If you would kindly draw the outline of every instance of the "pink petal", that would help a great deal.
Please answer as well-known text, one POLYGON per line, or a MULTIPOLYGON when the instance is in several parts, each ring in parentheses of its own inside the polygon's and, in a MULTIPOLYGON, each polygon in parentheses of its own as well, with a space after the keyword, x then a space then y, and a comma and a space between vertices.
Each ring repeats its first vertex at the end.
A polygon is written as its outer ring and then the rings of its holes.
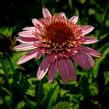
POLYGON ((33 20, 32 18, 32 21, 34 25, 37 29, 42 28, 43 28, 43 27, 42 23, 38 20, 34 18, 33 20))
POLYGON ((51 13, 50 12, 47 8, 43 8, 42 11, 44 18, 51 17, 52 17, 51 13))
POLYGON ((54 63, 56 55, 53 53, 49 55, 47 55, 47 58, 49 58, 49 62, 52 63, 54 63))
POLYGON ((70 59, 67 59, 66 61, 66 65, 69 71, 70 75, 70 79, 77 80, 77 76, 72 62, 70 59))
POLYGON ((88 54, 81 51, 77 51, 79 52, 73 56, 72 57, 73 60, 83 68, 86 69, 90 69, 93 65, 94 67, 94 62, 92 58, 90 58, 92 57, 88 55, 88 54))
POLYGON ((58 14, 60 15, 58 16, 64 17, 62 18, 66 19, 66 17, 64 13, 62 12, 58 14))
POLYGON ((71 62, 71 60, 67 59, 60 59, 58 62, 58 63, 60 74, 65 83, 67 83, 68 80, 73 79, 75 80, 76 78, 75 72, 73 66, 71 62))
POLYGON ((50 61, 49 57, 46 57, 42 62, 38 69, 37 73, 37 77, 39 81, 40 80, 44 77, 48 70, 51 64, 50 61))
POLYGON ((48 76, 49 82, 52 82, 54 79, 57 69, 58 65, 57 67, 57 61, 53 62, 55 63, 52 63, 48 71, 48 76))
POLYGON ((98 41, 96 37, 94 37, 90 36, 90 37, 87 36, 83 38, 85 39, 85 40, 83 44, 89 44, 96 43, 98 41))
POLYGON ((76 24, 78 20, 78 16, 74 16, 69 19, 69 20, 75 24, 76 24))
POLYGON ((33 45, 35 44, 26 43, 25 44, 21 44, 14 47, 15 51, 22 51, 31 50, 36 48, 37 47, 33 45))
POLYGON ((36 30, 35 29, 35 27, 26 27, 24 28, 23 29, 23 30, 30 31, 36 30))
POLYGON ((40 36, 42 35, 40 30, 39 32, 39 29, 35 27, 26 27, 22 30, 26 30, 21 32, 20 32, 17 34, 21 37, 27 37, 31 38, 29 37, 33 38, 37 38, 37 39, 42 37, 40 36))
POLYGON ((82 30, 82 35, 85 35, 91 32, 94 28, 95 27, 87 25, 85 26, 80 26, 80 27, 82 30))
POLYGON ((66 69, 66 65, 63 58, 63 61, 61 58, 58 62, 58 65, 61 77, 64 82, 67 83, 67 81, 68 81, 70 76, 67 68, 66 69))
POLYGON ((39 38, 33 37, 18 37, 16 40, 22 43, 34 43, 39 40, 37 39, 39 38))
POLYGON ((22 64, 32 59, 33 58, 38 58, 42 56, 43 54, 43 52, 41 50, 37 51, 39 50, 34 50, 32 51, 31 51, 22 57, 18 60, 17 64, 22 64))
POLYGON ((32 35, 32 31, 21 31, 23 32, 19 32, 18 35, 21 37, 36 37, 33 33, 32 35))
POLYGON ((101 55, 101 53, 91 48, 83 46, 81 46, 82 50, 90 55, 94 57, 100 57, 101 55))

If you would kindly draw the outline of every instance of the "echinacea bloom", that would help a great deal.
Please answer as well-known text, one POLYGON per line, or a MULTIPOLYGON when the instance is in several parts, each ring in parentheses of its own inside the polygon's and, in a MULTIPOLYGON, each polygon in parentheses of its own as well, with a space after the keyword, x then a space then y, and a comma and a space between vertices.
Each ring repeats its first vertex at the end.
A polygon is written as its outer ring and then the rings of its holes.
POLYGON ((91 57, 100 57, 100 53, 97 51, 91 48, 82 45, 87 44, 91 44, 97 42, 96 38, 92 36, 84 36, 87 34, 91 32, 94 28, 93 26, 85 25, 86 26, 81 26, 77 24, 78 18, 78 16, 74 16, 69 19, 68 20, 63 12, 62 14, 62 12, 52 16, 48 9, 43 7, 42 11, 43 15, 44 18, 39 19, 33 19, 32 22, 34 26, 32 27, 25 27, 22 32, 21 31, 18 35, 20 36, 16 39, 22 44, 16 46, 15 49, 17 51, 29 51, 26 55, 22 57, 18 60, 17 64, 22 64, 28 61, 33 58, 38 59, 43 55, 45 54, 45 58, 40 65, 37 72, 37 76, 38 80, 41 80, 45 75, 48 71, 48 78, 49 82, 52 82, 55 76, 56 72, 59 72, 62 79, 66 84, 69 80, 76 80, 76 73, 73 65, 73 61, 80 65, 81 67, 85 69, 90 69, 93 65, 94 67, 94 61, 91 57))

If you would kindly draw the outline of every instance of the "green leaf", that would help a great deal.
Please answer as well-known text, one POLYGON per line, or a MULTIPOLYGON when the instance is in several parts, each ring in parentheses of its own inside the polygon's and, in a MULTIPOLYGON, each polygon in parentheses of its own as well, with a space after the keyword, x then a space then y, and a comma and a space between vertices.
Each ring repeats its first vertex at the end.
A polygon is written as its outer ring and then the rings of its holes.
POLYGON ((97 77, 100 65, 100 64, 105 58, 109 53, 109 48, 105 49, 101 57, 97 60, 96 59, 96 63, 94 67, 93 68, 94 77, 96 78, 97 77))
POLYGON ((2 105, 4 101, 3 100, 1 96, 0 97, 0 105, 2 105))
POLYGON ((23 109, 26 103, 22 100, 23 101, 18 102, 17 107, 16 105, 15 109, 23 109))
POLYGON ((36 81, 36 77, 30 77, 28 80, 29 84, 29 88, 26 92, 26 94, 27 94, 34 97, 36 92, 35 88, 36 86, 36 85, 32 83, 36 81))
POLYGON ((15 31, 16 27, 4 27, 0 28, 0 32, 4 37, 5 35, 5 38, 11 37, 13 32, 15 31))
POLYGON ((58 82, 54 82, 54 84, 52 84, 48 83, 44 84, 43 89, 44 87, 44 94, 45 92, 44 97, 42 101, 42 104, 46 102, 48 102, 47 109, 51 109, 54 103, 55 103, 58 96, 59 91, 59 87, 57 83, 58 82))
MULTIPOLYGON (((65 101, 62 102, 60 102, 56 104, 57 105, 52 108, 54 109, 74 109, 72 105, 73 104, 65 101)), ((76 109, 76 108, 75 107, 75 109, 76 109)))

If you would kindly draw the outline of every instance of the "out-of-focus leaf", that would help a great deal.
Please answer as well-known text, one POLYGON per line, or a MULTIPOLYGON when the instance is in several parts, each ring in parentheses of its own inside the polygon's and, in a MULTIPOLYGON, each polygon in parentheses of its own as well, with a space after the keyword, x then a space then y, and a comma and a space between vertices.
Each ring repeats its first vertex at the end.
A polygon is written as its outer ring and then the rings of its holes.
POLYGON ((5 38, 11 37, 13 32, 15 31, 16 27, 3 27, 1 28, 0 29, 0 35, 1 33, 4 37, 5 35, 5 38))
POLYGON ((19 102, 15 108, 16 109, 23 109, 25 105, 25 102, 23 100, 19 102))
POLYGON ((72 10, 73 8, 72 4, 73 4, 72 0, 68 0, 69 6, 72 10))
POLYGON ((96 78, 98 74, 98 69, 99 71, 100 64, 105 58, 109 53, 109 48, 108 48, 106 49, 105 49, 101 57, 99 58, 101 59, 96 60, 96 63, 93 69, 94 77, 96 78))
POLYGON ((83 4, 87 1, 85 0, 79 0, 80 3, 83 4))
POLYGON ((98 22, 101 23, 103 19, 102 18, 101 14, 97 13, 96 14, 95 16, 98 22))
POLYGON ((88 13, 90 14, 88 15, 94 15, 96 13, 94 9, 90 8, 88 13))
MULTIPOLYGON (((106 32, 104 35, 100 36, 99 42, 100 41, 101 41, 107 37, 108 35, 106 32)), ((106 43, 104 46, 103 45, 101 49, 104 47, 105 45, 106 47, 106 43)), ((107 42, 107 44, 108 44, 108 43, 107 42)))
POLYGON ((4 98, 7 105, 9 109, 10 109, 14 106, 12 106, 12 101, 11 96, 6 95, 4 98))
POLYGON ((14 80, 13 78, 9 78, 8 81, 9 84, 11 84, 15 81, 14 80))
POLYGON ((109 83, 109 70, 108 72, 104 72, 105 84, 109 83))
MULTIPOLYGON (((11 92, 7 89, 5 87, 1 87, 1 90, 5 93, 11 96, 11 92)), ((2 94, 1 93, 1 95, 2 95, 2 94)))
POLYGON ((79 16, 79 11, 76 7, 75 10, 74 15, 79 16))
POLYGON ((2 97, 0 95, 0 105, 4 104, 2 103, 4 102, 2 97))
POLYGON ((4 79, 0 74, 0 84, 4 83, 4 79))
POLYGON ((106 20, 105 23, 106 27, 109 27, 109 20, 106 20))

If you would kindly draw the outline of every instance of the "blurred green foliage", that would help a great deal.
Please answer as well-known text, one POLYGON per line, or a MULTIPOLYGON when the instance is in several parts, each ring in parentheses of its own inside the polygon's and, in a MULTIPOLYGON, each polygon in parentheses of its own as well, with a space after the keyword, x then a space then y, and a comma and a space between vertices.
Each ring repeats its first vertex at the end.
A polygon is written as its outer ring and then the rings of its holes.
POLYGON ((108 41, 109 33, 109 0, 1 0, 0 3, 0 109, 107 109, 109 101, 109 45, 108 41), (88 71, 82 69, 78 66, 75 65, 77 71, 78 81, 70 81, 67 85, 63 84, 62 80, 57 76, 53 82, 54 83, 48 83, 48 78, 47 74, 44 79, 40 81, 37 80, 36 75, 37 69, 42 59, 36 60, 33 59, 22 65, 17 66, 16 62, 21 56, 25 54, 25 52, 15 52, 12 48, 16 45, 15 38, 17 37, 17 33, 22 30, 23 27, 32 25, 31 20, 33 18, 42 18, 42 7, 47 7, 53 15, 56 12, 65 12, 66 16, 69 18, 74 15, 79 15, 79 24, 83 25, 87 24, 89 25, 93 25, 95 28, 91 34, 98 38, 99 42, 95 44, 90 46, 100 51, 102 55, 99 59, 95 59, 96 63, 92 69, 88 71))

